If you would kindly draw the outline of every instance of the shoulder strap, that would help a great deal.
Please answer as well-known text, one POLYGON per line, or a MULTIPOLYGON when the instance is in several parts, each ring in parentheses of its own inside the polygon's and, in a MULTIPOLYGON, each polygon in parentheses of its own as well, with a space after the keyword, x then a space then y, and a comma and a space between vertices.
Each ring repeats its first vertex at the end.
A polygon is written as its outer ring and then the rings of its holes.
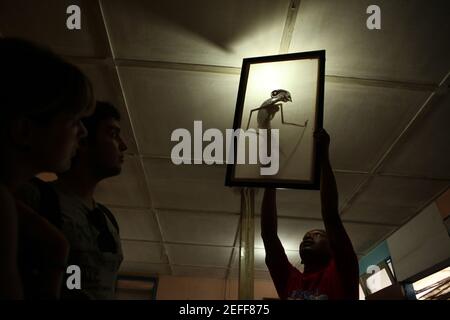
POLYGON ((50 183, 43 181, 36 177, 31 179, 31 183, 35 185, 38 189, 40 194, 40 200, 38 214, 45 218, 59 229, 62 227, 62 220, 58 195, 50 183))
POLYGON ((108 218, 112 224, 113 224, 116 229, 117 233, 119 233, 119 226, 114 216, 110 210, 106 207, 103 205, 99 203, 97 203, 97 205, 108 218))

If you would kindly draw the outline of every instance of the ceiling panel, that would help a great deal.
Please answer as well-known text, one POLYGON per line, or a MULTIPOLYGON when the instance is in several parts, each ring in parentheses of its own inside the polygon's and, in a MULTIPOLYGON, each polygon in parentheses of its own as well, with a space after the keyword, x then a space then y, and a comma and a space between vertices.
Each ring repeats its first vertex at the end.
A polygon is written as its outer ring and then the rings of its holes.
MULTIPOLYGON (((305 233, 313 229, 324 229, 323 221, 315 220, 304 220, 296 219, 278 218, 278 235, 282 243, 285 250, 298 251, 299 246, 302 239, 305 233)), ((260 222, 260 218, 258 216, 255 220, 255 248, 264 248, 263 242, 261 236, 260 222)))
POLYGON ((196 164, 188 165, 186 164, 176 165, 169 159, 161 159, 144 157, 143 161, 147 173, 150 179, 155 180, 173 180, 197 182, 201 181, 203 182, 220 183, 218 182, 224 183, 226 170, 226 165, 211 165, 201 164, 203 165, 196 164))
POLYGON ((110 207, 119 225, 120 229, 120 235, 122 239, 139 240, 156 241, 160 241, 161 239, 158 225, 155 218, 150 209, 142 210, 144 209, 135 209, 113 208, 110 207))
POLYGON ((124 261, 133 262, 147 263, 160 264, 164 264, 168 263, 166 254, 165 255, 161 244, 141 241, 122 240, 122 247, 124 255, 124 261))
POLYGON ((226 277, 227 269, 225 268, 207 268, 201 267, 183 266, 173 265, 172 268, 174 277, 175 276, 183 276, 209 278, 218 278, 222 279, 226 277))
POLYGON ((190 131, 192 135, 191 140, 196 138, 193 134, 195 120, 202 120, 203 131, 212 128, 223 130, 232 128, 236 103, 239 76, 235 75, 190 71, 165 70, 159 69, 128 67, 120 67, 119 70, 132 120, 135 126, 135 131, 141 151, 144 155, 154 155, 170 157, 172 148, 179 142, 171 142, 171 135, 175 129, 184 128, 190 131))
POLYGON ((402 1, 379 1, 375 3, 381 8, 381 30, 369 30, 366 26, 366 21, 369 16, 366 12, 367 7, 374 2, 367 0, 352 0, 342 1, 324 0, 320 1, 302 0, 300 5, 299 14, 294 32, 290 52, 327 49, 326 73, 328 74, 377 79, 388 79, 418 82, 429 82, 438 83, 450 68, 450 43, 448 39, 450 28, 448 21, 448 16, 450 8, 449 2, 445 0, 436 0, 431 3, 418 0, 402 1))
MULTIPOLYGON (((312 190, 299 190, 277 189, 277 212, 279 216, 287 216, 307 218, 321 218, 321 208, 320 191, 312 190)), ((342 207, 351 196, 360 183, 367 177, 367 175, 343 173, 335 173, 335 176, 338 189, 340 207, 342 207)), ((261 190, 256 197, 256 212, 260 214, 263 196, 263 190, 261 190)))
POLYGON ((400 207, 409 207, 419 209, 430 201, 441 192, 444 191, 448 183, 444 181, 438 181, 418 179, 408 178, 378 176, 373 178, 352 204, 353 205, 367 204, 400 207))
POLYGON ((240 196, 238 190, 224 186, 225 176, 225 165, 214 165, 210 166, 206 165, 174 165, 169 159, 156 159, 144 158, 144 164, 149 180, 151 191, 153 206, 157 208, 204 211, 233 212, 240 213, 240 196))
POLYGON ((233 247, 239 221, 239 215, 211 213, 202 213, 175 211, 159 210, 157 211, 162 230, 164 241, 190 243, 218 245, 229 246, 233 247))
POLYGON ((171 263, 177 265, 219 267, 227 268, 229 263, 232 250, 232 248, 221 247, 205 246, 178 245, 172 244, 166 244, 166 246, 171 263))
POLYGON ((90 78, 94 88, 95 98, 98 100, 110 102, 119 110, 121 117, 120 123, 121 129, 121 135, 128 148, 127 153, 137 153, 137 148, 132 129, 129 115, 123 100, 117 76, 113 67, 103 64, 83 64, 77 63, 78 67, 90 78))
MULTIPOLYGON (((281 189, 277 189, 277 212, 278 216, 308 217, 318 218, 321 216, 320 207, 320 195, 319 191, 305 190, 281 189)), ((264 192, 264 190, 260 189, 255 197, 256 201, 255 206, 255 210, 258 215, 261 215, 261 210, 264 192)))
POLYGON ((171 180, 172 181, 150 180, 152 196, 152 201, 155 208, 161 209, 165 208, 170 209, 207 211, 212 212, 233 212, 238 213, 240 209, 240 197, 239 193, 234 191, 228 187, 224 187, 222 183, 212 183, 190 182, 171 180))
POLYGON ((376 223, 397 225, 401 225, 410 218, 416 214, 416 208, 412 207, 388 206, 383 203, 373 204, 366 204, 362 203, 353 205, 340 217, 344 220, 366 222, 376 223))
POLYGON ((170 268, 168 264, 156 264, 137 262, 123 261, 120 267, 119 272, 120 275, 140 276, 144 277, 153 276, 157 276, 166 275, 170 274, 170 268))
POLYGON ((42 0, 38 1, 20 0, 12 1, 0 1, 0 31, 5 36, 22 37, 48 46, 58 54, 73 56, 104 57, 109 56, 109 51, 105 31, 97 1, 83 0, 74 1, 72 0, 42 0), (67 7, 74 4, 78 5, 81 10, 81 30, 67 30, 66 21, 69 16, 66 12, 67 7))
POLYGON ((403 139, 394 149, 392 153, 383 166, 380 171, 384 173, 389 173, 407 175, 411 175, 420 177, 437 178, 450 180, 450 134, 449 130, 450 108, 450 93, 445 96, 437 98, 436 104, 431 105, 431 108, 424 115, 421 121, 416 125, 412 127, 408 135, 407 139, 403 139))
POLYGON ((247 0, 211 1, 195 0, 187 1, 177 0, 168 2, 135 0, 129 1, 124 6, 122 1, 102 1, 104 8, 115 52, 119 58, 160 61, 168 61, 188 63, 231 66, 241 66, 243 57, 277 54, 286 18, 289 0, 274 1, 266 0, 247 0))
POLYGON ((396 227, 382 226, 378 225, 374 225, 350 223, 344 222, 344 226, 351 240, 354 249, 357 254, 365 254, 374 247, 381 241, 385 239, 390 233, 397 229, 396 227))
POLYGON ((145 181, 140 163, 137 156, 126 155, 122 169, 122 173, 120 175, 110 178, 101 181, 96 188, 95 197, 98 201, 108 205, 112 205, 138 207, 149 207, 150 205, 146 188, 145 181))
POLYGON ((428 96, 427 92, 422 92, 400 89, 396 89, 327 82, 325 93, 324 118, 324 126, 331 138, 330 151, 330 158, 334 169, 338 169, 369 172, 379 159, 386 152, 390 145, 419 109, 428 96))
POLYGON ((363 181, 365 181, 368 177, 368 175, 356 174, 348 173, 344 173, 338 172, 340 173, 335 173, 335 177, 339 199, 339 204, 341 209, 345 205, 347 201, 349 201, 354 194, 357 189, 363 181))

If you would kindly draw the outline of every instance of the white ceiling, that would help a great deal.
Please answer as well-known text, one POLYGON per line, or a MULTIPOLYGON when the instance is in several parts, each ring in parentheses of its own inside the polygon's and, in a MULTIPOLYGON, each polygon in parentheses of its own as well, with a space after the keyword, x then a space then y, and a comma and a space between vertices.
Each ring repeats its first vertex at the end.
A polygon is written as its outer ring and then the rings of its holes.
MULTIPOLYGON (((331 155, 338 185, 341 214, 358 255, 363 255, 423 209, 450 185, 450 138, 448 126, 450 115, 450 97, 448 91, 450 64, 449 20, 450 8, 448 1, 376 1, 382 11, 382 30, 370 31, 365 27, 366 9, 372 1, 360 0, 334 1, 295 0, 299 7, 290 10, 291 0, 210 0, 172 1, 2 0, 0 4, 0 35, 23 37, 45 44, 77 65, 92 79, 98 98, 112 102, 122 110, 124 135, 129 147, 122 175, 102 182, 96 196, 113 210, 120 225, 125 259, 120 272, 138 275, 185 275, 222 278, 237 277, 240 198, 239 191, 224 187, 225 165, 174 166, 170 160, 170 133, 177 128, 193 128, 193 120, 202 120, 204 128, 232 128, 242 58, 280 53, 280 47, 288 47, 290 52, 325 49, 327 58, 324 126, 332 136, 331 155), (75 3, 81 7, 82 28, 79 32, 65 29, 66 7, 75 3)), ((279 233, 290 261, 299 267, 298 244, 305 231, 321 225, 319 192, 303 190, 280 190, 278 195, 279 233)), ((255 278, 269 278, 264 261, 264 253, 257 216, 255 223, 255 278)), ((256 195, 256 212, 259 216, 262 192, 256 195)))

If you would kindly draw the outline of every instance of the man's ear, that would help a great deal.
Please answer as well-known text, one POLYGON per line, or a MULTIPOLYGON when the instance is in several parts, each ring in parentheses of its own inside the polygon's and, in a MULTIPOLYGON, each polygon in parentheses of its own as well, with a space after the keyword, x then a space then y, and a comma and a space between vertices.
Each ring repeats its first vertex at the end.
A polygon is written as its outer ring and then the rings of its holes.
POLYGON ((13 120, 10 127, 10 136, 12 145, 18 146, 22 149, 29 149, 32 145, 33 141, 35 137, 35 126, 31 120, 26 118, 19 118, 13 120))

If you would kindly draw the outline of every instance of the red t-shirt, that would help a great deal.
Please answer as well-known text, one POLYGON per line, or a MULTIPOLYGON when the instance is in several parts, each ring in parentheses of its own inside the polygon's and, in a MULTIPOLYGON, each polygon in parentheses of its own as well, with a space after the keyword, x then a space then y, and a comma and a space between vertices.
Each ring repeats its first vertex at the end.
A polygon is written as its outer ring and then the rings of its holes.
POLYGON ((340 274, 336 267, 335 261, 331 259, 328 265, 322 269, 314 272, 303 273, 291 265, 286 256, 286 261, 279 261, 276 263, 268 264, 269 270, 279 296, 282 299, 315 300, 323 300, 354 299, 358 299, 358 289, 354 284, 346 287, 342 284, 345 279, 345 275, 340 274))

